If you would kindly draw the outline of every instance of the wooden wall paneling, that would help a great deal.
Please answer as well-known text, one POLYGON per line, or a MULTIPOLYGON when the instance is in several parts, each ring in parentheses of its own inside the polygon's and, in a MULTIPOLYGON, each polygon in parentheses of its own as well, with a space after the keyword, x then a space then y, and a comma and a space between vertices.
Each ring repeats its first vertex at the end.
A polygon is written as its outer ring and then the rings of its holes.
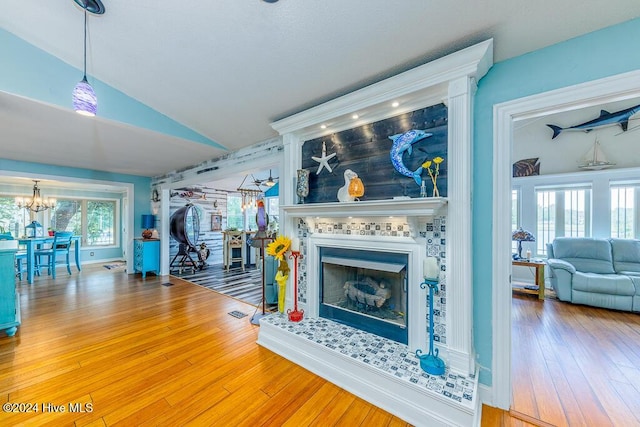
MULTIPOLYGON (((438 155, 446 159, 441 165, 438 180, 438 186, 441 196, 447 196, 447 108, 442 104, 433 106, 311 140, 305 142, 302 149, 302 167, 310 170, 309 187, 309 194, 304 203, 337 202, 337 190, 344 185, 344 171, 350 169, 357 173, 365 187, 365 193, 361 200, 377 200, 390 199, 396 196, 420 197, 420 188, 411 177, 403 176, 395 170, 391 162, 390 153, 393 141, 388 137, 414 129, 427 130, 432 136, 414 144, 412 156, 405 152, 403 159, 408 169, 415 170, 428 158, 432 159, 438 155), (321 157, 323 141, 326 145, 327 153, 337 153, 329 162, 332 172, 323 169, 320 174, 316 175, 318 164, 311 156, 321 157)), ((429 196, 434 192, 427 172, 423 170, 422 177, 426 182, 429 196)))
MULTIPOLYGON (((204 187, 196 189, 199 191, 194 198, 187 198, 177 195, 171 198, 170 205, 170 216, 179 208, 186 205, 187 203, 191 203, 199 208, 198 210, 202 215, 200 219, 200 231, 198 243, 204 242, 210 250, 210 255, 206 262, 211 265, 216 264, 220 264, 223 262, 222 257, 223 252, 222 235, 222 231, 211 231, 211 215, 216 214, 222 214, 222 229, 226 229, 227 219, 227 193, 223 191, 204 187), (202 194, 206 194, 206 200, 197 198, 202 194), (218 207, 213 207, 215 200, 218 207)), ((170 240, 170 260, 177 254, 179 245, 172 237, 170 240)), ((188 189, 178 189, 174 191, 179 194, 188 189)), ((197 255, 193 253, 192 257, 196 260, 197 255)))

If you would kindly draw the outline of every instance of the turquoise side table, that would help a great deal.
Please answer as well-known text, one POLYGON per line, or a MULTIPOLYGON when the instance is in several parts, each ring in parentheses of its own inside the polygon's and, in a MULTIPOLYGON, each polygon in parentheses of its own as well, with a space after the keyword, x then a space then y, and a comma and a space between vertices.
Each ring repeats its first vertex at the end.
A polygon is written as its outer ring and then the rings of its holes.
POLYGON ((0 247, 0 330, 4 330, 8 337, 14 336, 21 321, 20 316, 19 296, 16 289, 15 274, 15 254, 17 251, 17 241, 3 241, 0 247))
POLYGON ((160 239, 134 239, 134 272, 138 272, 142 273, 142 277, 145 278, 147 272, 151 271, 159 276, 160 274, 159 268, 160 260, 160 239))

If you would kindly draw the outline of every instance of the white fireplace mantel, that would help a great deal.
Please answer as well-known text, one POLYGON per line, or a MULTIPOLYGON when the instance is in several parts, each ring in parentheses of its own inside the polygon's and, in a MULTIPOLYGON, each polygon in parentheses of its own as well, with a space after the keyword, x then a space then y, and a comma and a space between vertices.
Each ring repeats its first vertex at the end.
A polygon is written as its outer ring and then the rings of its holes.
POLYGON ((296 217, 320 217, 325 218, 348 217, 377 217, 396 216, 419 217, 433 217, 439 210, 445 206, 447 202, 446 198, 438 197, 432 198, 418 198, 383 200, 364 201, 356 202, 340 202, 305 204, 287 205, 281 206, 285 216, 296 217))
POLYGON ((279 206, 284 214, 285 222, 294 218, 305 218, 308 225, 313 229, 313 225, 317 218, 369 218, 382 217, 405 218, 410 227, 411 238, 418 235, 420 222, 425 222, 430 218, 445 212, 447 204, 447 199, 442 197, 427 197, 425 198, 406 198, 386 200, 361 201, 355 202, 337 202, 290 205, 279 206))
MULTIPOLYGON (((271 126, 282 135, 284 151, 283 167, 280 176, 281 231, 285 236, 296 237, 298 228, 295 218, 334 217, 361 217, 401 215, 416 218, 433 215, 441 208, 446 206, 447 242, 447 303, 446 320, 448 369, 472 376, 476 371, 473 337, 472 294, 471 228, 473 101, 477 83, 493 64, 493 40, 488 40, 275 122, 271 126), (298 169, 302 167, 302 147, 307 140, 353 128, 434 105, 441 102, 447 104, 448 118, 448 192, 446 200, 425 200, 419 199, 372 201, 349 203, 296 204, 295 183, 298 169)), ((296 352, 313 352, 312 348, 278 345, 277 333, 268 327, 260 330, 259 342, 284 356, 306 366, 308 362, 296 352)), ((375 386, 353 392, 374 403, 380 401, 380 390, 393 385, 392 381, 378 378, 375 386)), ((432 421, 428 425, 436 425, 436 419, 447 420, 446 410, 432 412, 426 403, 418 408, 432 421)), ((342 380, 343 375, 334 374, 327 355, 323 376, 347 388, 347 381, 342 380)), ((409 408, 387 408, 402 418, 418 423, 409 408)), ((286 306, 291 308, 294 296, 288 285, 286 300, 286 306)), ((446 425, 460 425, 458 421, 451 420, 446 425)))

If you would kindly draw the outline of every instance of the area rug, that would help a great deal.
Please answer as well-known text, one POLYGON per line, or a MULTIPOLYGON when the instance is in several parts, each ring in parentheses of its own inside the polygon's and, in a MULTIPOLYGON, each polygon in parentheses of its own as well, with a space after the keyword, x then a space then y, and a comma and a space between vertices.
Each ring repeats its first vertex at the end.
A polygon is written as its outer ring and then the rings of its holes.
POLYGON ((115 262, 117 263, 112 263, 103 265, 106 269, 114 271, 123 270, 126 268, 126 262, 115 262))
MULTIPOLYGON (((239 268, 232 269, 229 271, 224 270, 221 265, 214 265, 191 274, 179 274, 171 273, 175 276, 195 284, 235 298, 255 306, 261 306, 262 302, 262 271, 255 269, 247 269, 243 271, 239 268)), ((270 307, 267 303, 267 308, 270 307)))

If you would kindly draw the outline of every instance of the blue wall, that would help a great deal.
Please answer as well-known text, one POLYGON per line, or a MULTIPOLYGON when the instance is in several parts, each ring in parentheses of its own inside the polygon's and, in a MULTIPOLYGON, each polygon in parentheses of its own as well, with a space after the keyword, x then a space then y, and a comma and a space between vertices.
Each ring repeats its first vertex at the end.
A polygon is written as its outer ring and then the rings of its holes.
MULTIPOLYGON (((15 172, 17 176, 22 173, 39 174, 50 176, 60 176, 62 181, 66 177, 106 181, 114 182, 114 186, 118 183, 133 184, 134 190, 134 232, 132 236, 139 236, 142 231, 139 219, 142 214, 148 214, 150 211, 150 188, 151 178, 130 175, 118 174, 74 168, 62 167, 36 163, 23 162, 0 159, 0 170, 4 171, 15 172)), ((95 255, 91 260, 122 258, 122 248, 116 248, 114 249, 94 249, 95 255)), ((81 261, 90 260, 82 253, 81 261)), ((53 193, 44 195, 54 195, 53 193)))
MULTIPOLYGON (((473 256, 474 310, 474 342, 479 364, 490 370, 492 365, 492 242, 493 234, 492 220, 493 116, 493 108, 495 104, 622 73, 640 69, 640 51, 634 42, 640 39, 640 18, 622 24, 592 33, 496 64, 479 83, 475 101, 474 138, 473 256)), ((480 375, 480 382, 487 385, 492 383, 491 372, 483 369, 480 375)))
MULTIPOLYGON (((0 90, 17 95, 66 108, 72 110, 71 94, 74 87, 82 77, 82 71, 75 68, 0 28, 0 43, 2 55, 2 66, 0 66, 0 90)), ((88 79, 98 96, 98 113, 100 117, 117 121, 219 148, 224 148, 219 144, 190 129, 100 81, 88 75, 88 79)))

